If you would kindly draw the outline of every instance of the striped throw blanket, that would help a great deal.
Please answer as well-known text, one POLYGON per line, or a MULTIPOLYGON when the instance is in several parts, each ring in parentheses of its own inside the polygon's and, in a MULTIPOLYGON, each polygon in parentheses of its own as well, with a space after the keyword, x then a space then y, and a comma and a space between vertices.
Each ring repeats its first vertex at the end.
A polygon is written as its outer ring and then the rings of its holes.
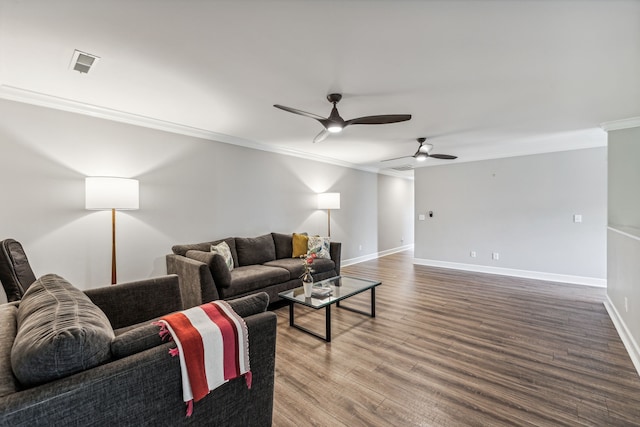
POLYGON ((212 390, 234 378, 244 375, 248 389, 251 388, 252 375, 250 370, 247 326, 242 318, 230 306, 226 301, 216 301, 165 316, 153 324, 160 326, 160 337, 174 340, 177 346, 169 351, 172 356, 179 355, 180 359, 183 389, 183 398, 187 405, 187 416, 191 416, 193 409, 193 402, 201 399, 212 390))

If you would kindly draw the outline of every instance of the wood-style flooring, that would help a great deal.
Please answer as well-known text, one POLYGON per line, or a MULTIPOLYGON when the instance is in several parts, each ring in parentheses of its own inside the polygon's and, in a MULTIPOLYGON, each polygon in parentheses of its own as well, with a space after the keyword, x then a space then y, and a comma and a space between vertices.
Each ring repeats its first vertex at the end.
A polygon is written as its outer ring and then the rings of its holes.
MULTIPOLYGON (((327 343, 289 326, 287 305, 276 309, 278 320, 273 426, 640 426, 640 379, 603 305, 606 289, 412 265, 411 250, 344 268, 341 274, 380 280, 383 284, 376 289, 376 319, 336 308, 332 309, 333 341, 327 343)), ((324 312, 297 306, 296 322, 324 333, 324 312)), ((369 292, 348 299, 343 304, 363 310, 369 309, 369 292)))

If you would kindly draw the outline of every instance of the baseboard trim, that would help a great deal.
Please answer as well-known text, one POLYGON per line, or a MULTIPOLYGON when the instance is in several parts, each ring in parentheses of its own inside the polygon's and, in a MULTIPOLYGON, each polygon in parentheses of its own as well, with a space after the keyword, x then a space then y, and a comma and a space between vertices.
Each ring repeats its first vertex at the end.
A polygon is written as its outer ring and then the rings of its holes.
POLYGON ((382 257, 412 249, 415 247, 411 244, 375 253, 366 255, 359 257, 349 259, 341 261, 341 266, 347 266, 357 264, 363 262, 373 260, 382 257))
POLYGON ((601 279, 589 277, 567 275, 551 273, 523 270, 513 269, 451 262, 414 258, 413 264, 437 267, 476 272, 510 276, 541 280, 575 284, 598 287, 607 287, 606 279, 601 279))
POLYGON ((615 306, 607 294, 607 300, 603 303, 627 351, 639 376, 640 374, 640 348, 630 332, 615 306))

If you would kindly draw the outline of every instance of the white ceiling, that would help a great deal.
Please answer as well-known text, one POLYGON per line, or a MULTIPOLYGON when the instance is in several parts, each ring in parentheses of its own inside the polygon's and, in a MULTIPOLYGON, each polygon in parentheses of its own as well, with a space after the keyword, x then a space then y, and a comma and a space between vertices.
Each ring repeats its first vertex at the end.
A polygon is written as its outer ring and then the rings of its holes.
MULTIPOLYGON (((171 129, 192 130, 217 140, 324 159, 372 170, 416 163, 412 158, 380 163, 384 159, 412 155, 418 147, 415 138, 425 136, 434 147, 432 153, 456 154, 463 161, 605 145, 607 136, 599 127, 602 122, 640 116, 640 0, 474 0, 469 1, 369 0, 234 0, 230 1, 178 0, 0 0, 0 97, 19 100, 171 129), (354 125, 320 143, 310 142, 322 127, 317 121, 273 108, 276 103, 328 117, 331 106, 324 97, 333 91, 345 95, 337 107, 344 119, 377 114, 413 114, 410 122, 376 126, 354 125), (101 57, 89 74, 81 74, 68 68, 75 48, 101 57)), ((442 164, 444 160, 428 159, 427 164, 442 164)))

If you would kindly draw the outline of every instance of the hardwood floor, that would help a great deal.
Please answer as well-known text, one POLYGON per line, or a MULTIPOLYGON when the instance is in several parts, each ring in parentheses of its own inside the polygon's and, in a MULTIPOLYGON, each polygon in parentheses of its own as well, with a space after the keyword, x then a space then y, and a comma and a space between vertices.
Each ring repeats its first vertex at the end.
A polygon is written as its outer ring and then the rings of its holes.
MULTIPOLYGON (((640 379, 603 305, 605 289, 427 267, 412 265, 412 252, 404 252, 344 268, 341 274, 380 280, 383 284, 376 289, 376 319, 339 309, 332 309, 333 339, 329 344, 289 326, 287 306, 276 309, 278 323, 273 426, 533 426, 623 426, 640 425, 640 379)), ((324 333, 324 311, 296 307, 296 322, 324 333)), ((344 304, 368 311, 369 292, 345 300, 344 304)))

